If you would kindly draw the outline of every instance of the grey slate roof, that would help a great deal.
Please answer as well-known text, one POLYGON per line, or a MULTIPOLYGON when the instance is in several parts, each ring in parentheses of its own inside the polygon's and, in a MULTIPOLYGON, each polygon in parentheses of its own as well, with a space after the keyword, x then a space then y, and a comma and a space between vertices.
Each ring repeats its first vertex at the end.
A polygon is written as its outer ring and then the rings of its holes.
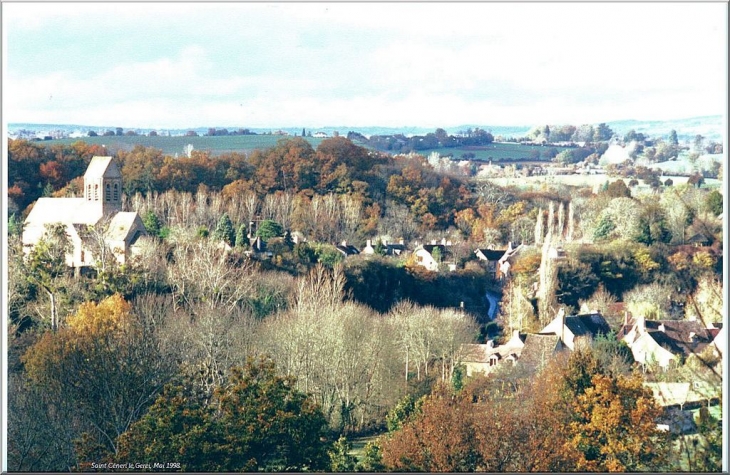
POLYGON ((554 355, 565 348, 559 336, 551 334, 546 335, 540 334, 528 334, 518 362, 518 364, 531 371, 539 371, 552 360, 554 355))
POLYGON ((686 357, 693 353, 701 353, 707 345, 713 341, 713 337, 709 331, 698 321, 676 320, 665 320, 657 321, 647 320, 645 323, 646 329, 652 338, 661 346, 674 354, 684 354, 686 357), (694 332, 694 336, 690 335, 694 332))
POLYGON ((506 250, 483 249, 477 249, 488 261, 498 261, 506 254, 506 250))
POLYGON ((594 338, 601 334, 607 335, 611 331, 610 327, 603 316, 598 313, 592 313, 566 317, 565 323, 568 328, 576 337, 581 336, 590 336, 594 338))

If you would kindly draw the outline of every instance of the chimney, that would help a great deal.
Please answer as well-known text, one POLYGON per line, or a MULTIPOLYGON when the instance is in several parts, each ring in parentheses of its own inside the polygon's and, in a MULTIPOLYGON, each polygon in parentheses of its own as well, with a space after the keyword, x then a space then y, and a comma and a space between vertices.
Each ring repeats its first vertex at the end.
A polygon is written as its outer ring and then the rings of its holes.
POLYGON ((662 323, 661 323, 658 328, 659 331, 664 332, 666 331, 665 325, 662 323))
POLYGON ((345 240, 343 240, 341 244, 343 247, 347 247, 347 241, 345 240))
POLYGON ((490 349, 494 348, 494 341, 492 340, 488 340, 486 344, 488 346, 486 347, 490 349))
POLYGON ((431 240, 431 245, 435 245, 436 244, 436 240, 431 240))
POLYGON ((399 241, 400 246, 401 245, 404 245, 404 239, 401 238, 399 241))
POLYGON ((446 245, 447 241, 446 242, 446 238, 442 238, 441 240, 441 244, 444 245, 446 245))
POLYGON ((366 241, 366 246, 368 247, 372 247, 371 244, 371 240, 369 239, 367 240, 366 241))

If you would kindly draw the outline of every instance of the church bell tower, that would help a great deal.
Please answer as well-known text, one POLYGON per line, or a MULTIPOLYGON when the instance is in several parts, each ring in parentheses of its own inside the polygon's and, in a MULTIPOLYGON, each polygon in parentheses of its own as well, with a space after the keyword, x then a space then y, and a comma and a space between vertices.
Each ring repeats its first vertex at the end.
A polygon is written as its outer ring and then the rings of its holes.
POLYGON ((112 157, 108 157, 94 156, 84 176, 84 198, 90 208, 94 208, 101 216, 107 216, 122 211, 122 177, 118 167, 112 157))

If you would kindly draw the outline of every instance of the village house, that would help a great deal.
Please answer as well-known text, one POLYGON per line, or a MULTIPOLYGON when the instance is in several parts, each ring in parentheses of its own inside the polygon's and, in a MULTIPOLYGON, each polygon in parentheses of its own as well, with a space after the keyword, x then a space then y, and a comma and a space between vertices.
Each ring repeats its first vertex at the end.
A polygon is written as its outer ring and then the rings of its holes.
POLYGON ((390 243, 385 239, 383 239, 383 243, 385 247, 385 252, 387 256, 400 256, 406 254, 407 249, 402 238, 398 243, 390 243))
POLYGON ((524 245, 521 244, 516 247, 513 247, 513 243, 509 241, 508 247, 504 254, 499 260, 497 264, 497 279, 503 280, 509 277, 509 274, 512 263, 511 263, 518 254, 524 249, 524 245))
POLYGON ((466 344, 461 346, 461 361, 466 370, 466 375, 470 377, 478 373, 486 375, 497 369, 499 365, 505 362, 510 362, 513 366, 520 357, 524 344, 524 336, 522 336, 515 330, 512 335, 511 339, 502 345, 494 346, 493 340, 489 340, 486 344, 466 344))
POLYGON ((414 252, 416 264, 425 268, 431 271, 437 272, 442 263, 446 263, 450 271, 456 270, 456 264, 448 261, 452 258, 449 249, 452 243, 444 238, 439 244, 435 240, 430 243, 417 246, 414 252))
POLYGON ((372 245, 372 242, 370 239, 366 240, 366 244, 360 252, 364 255, 372 255, 375 253, 375 249, 372 245))
POLYGON ((360 254, 360 250, 359 250, 354 246, 347 243, 347 241, 343 241, 339 244, 335 245, 336 249, 346 257, 354 255, 360 254))
POLYGON ((66 256, 66 264, 74 269, 77 274, 87 268, 96 266, 99 256, 92 255, 99 245, 93 239, 101 240, 121 266, 136 252, 136 245, 140 237, 148 235, 144 226, 137 212, 126 212, 122 210, 122 177, 116 162, 110 157, 94 156, 91 161, 84 176, 83 198, 56 198, 44 197, 38 199, 25 221, 22 238, 24 253, 29 254, 33 248, 45 235, 47 226, 58 223, 63 225, 71 243, 72 249, 66 256))
POLYGON ((525 339, 521 354, 517 364, 520 369, 528 373, 533 374, 540 372, 543 369, 558 355, 569 350, 562 341, 559 335, 551 334, 528 334, 525 339))
POLYGON ((474 252, 477 258, 481 261, 486 262, 486 269, 490 276, 494 279, 496 279, 498 272, 498 265, 500 260, 505 254, 506 250, 482 249, 476 249, 474 252))
MULTIPOLYGON (((385 256, 399 256, 405 253, 406 247, 403 240, 398 243, 388 243, 387 238, 381 238, 381 242, 383 246, 382 250, 385 256)), ((361 253, 367 255, 371 255, 375 253, 375 247, 377 247, 372 245, 372 240, 368 239, 366 242, 366 244, 361 251, 361 253)))
POLYGON ((710 344, 713 352, 719 351, 719 347, 714 343, 720 331, 714 334, 710 331, 715 328, 708 329, 699 320, 647 320, 643 317, 637 317, 630 323, 627 318, 619 333, 622 341, 626 342, 633 354, 636 362, 641 364, 646 368, 654 365, 665 370, 683 361, 692 355, 697 355, 703 352, 710 344))
POLYGON ((590 346, 595 339, 601 335, 608 335, 611 331, 610 326, 602 315, 598 312, 594 312, 580 315, 566 316, 564 309, 561 308, 554 320, 544 327, 539 333, 545 335, 551 334, 559 336, 564 345, 572 351, 581 346, 581 345, 590 346))

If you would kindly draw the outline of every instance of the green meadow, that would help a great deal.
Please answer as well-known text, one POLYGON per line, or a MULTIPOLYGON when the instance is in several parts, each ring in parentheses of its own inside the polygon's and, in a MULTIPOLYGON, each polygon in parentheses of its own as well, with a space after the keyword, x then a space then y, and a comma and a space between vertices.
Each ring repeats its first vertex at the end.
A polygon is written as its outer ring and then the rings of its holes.
POLYGON ((493 143, 485 146, 473 146, 431 149, 420 151, 426 155, 436 151, 443 156, 451 155, 455 159, 460 159, 465 154, 473 153, 474 157, 469 159, 480 161, 529 160, 550 160, 547 151, 554 147, 559 153, 567 147, 540 146, 519 144, 515 143, 493 143))
MULTIPOLYGON (((248 153, 257 149, 266 149, 275 146, 278 141, 289 137, 278 135, 239 135, 217 136, 151 136, 138 136, 104 136, 42 141, 40 144, 48 146, 56 144, 70 144, 78 141, 105 146, 111 153, 121 150, 130 150, 138 145, 160 149, 166 155, 184 155, 186 146, 191 143, 195 151, 210 151, 212 155, 220 155, 233 152, 248 153)), ((323 139, 307 137, 305 138, 316 148, 323 139)))

